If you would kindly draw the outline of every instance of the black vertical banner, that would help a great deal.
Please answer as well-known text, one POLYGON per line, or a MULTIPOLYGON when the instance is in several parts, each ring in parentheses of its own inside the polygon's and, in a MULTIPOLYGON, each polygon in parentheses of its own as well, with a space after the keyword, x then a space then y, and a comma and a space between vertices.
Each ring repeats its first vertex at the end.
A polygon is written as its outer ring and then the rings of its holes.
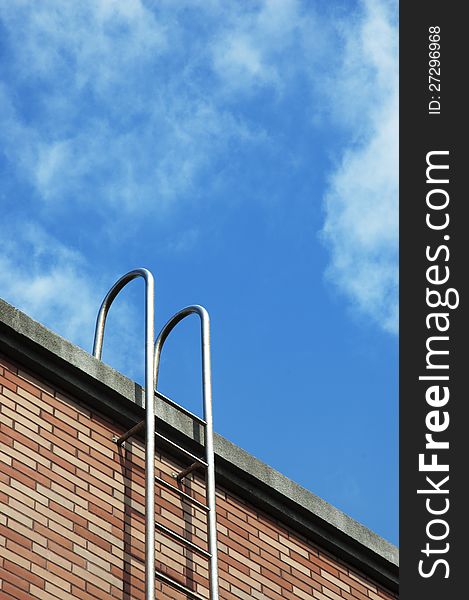
POLYGON ((401 491, 400 514, 400 597, 404 600, 450 600, 468 597, 466 581, 469 534, 469 433, 468 404, 469 357, 467 295, 469 228, 467 183, 469 174, 466 134, 467 126, 466 69, 468 32, 462 2, 414 2, 402 0, 400 7, 400 213, 400 434, 401 438, 400 461, 401 491))

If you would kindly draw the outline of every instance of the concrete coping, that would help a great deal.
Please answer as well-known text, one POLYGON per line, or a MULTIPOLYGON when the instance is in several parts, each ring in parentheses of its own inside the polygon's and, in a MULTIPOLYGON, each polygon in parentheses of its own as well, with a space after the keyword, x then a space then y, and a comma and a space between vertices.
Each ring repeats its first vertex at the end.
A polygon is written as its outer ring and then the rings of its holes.
MULTIPOLYGON (((396 547, 308 490, 299 485, 221 436, 215 433, 216 475, 219 482, 275 518, 297 530, 301 534, 392 591, 397 591, 399 554, 396 547)), ((139 385, 77 346, 48 329, 0 298, 0 351, 32 369, 46 380, 58 385, 82 401, 111 416, 125 426, 131 426, 143 418, 144 391, 139 385)), ((194 420, 165 403, 164 396, 157 394, 158 427, 176 441, 182 440, 196 448, 202 446, 203 432, 194 420)))

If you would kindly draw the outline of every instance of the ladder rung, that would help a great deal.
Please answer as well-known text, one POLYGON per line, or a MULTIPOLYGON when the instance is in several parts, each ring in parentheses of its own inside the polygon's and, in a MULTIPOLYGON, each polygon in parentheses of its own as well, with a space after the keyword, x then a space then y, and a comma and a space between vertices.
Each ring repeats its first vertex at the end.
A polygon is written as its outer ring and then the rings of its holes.
POLYGON ((204 549, 168 528, 158 523, 155 523, 155 528, 159 530, 165 534, 177 540, 181 543, 186 545, 192 549, 208 559, 211 559, 211 554, 204 549))
POLYGON ((201 425, 206 426, 206 421, 197 415, 165 396, 159 392, 156 392, 157 397, 177 410, 185 414, 200 423, 201 425))
MULTIPOLYGON (((202 467, 206 468, 208 467, 208 463, 177 444, 168 438, 164 436, 158 432, 155 433, 155 436, 164 441, 171 446, 175 448, 187 456, 192 459, 202 467)), ((122 445, 127 439, 140 431, 145 428, 145 421, 141 421, 121 436, 118 438, 114 435, 114 440, 118 445, 122 445)))
POLYGON ((156 476, 155 479, 156 482, 170 490, 178 494, 192 503, 199 508, 207 512, 210 510, 208 506, 194 498, 189 494, 172 485, 164 480, 156 476))
MULTIPOLYGON (((206 427, 206 421, 197 415, 196 415, 182 406, 158 392, 156 392, 156 395, 167 404, 173 407, 177 410, 185 414, 202 425, 206 427)), ((115 437, 114 440, 118 445, 122 445, 128 438, 138 433, 145 428, 145 420, 142 420, 121 436, 119 438, 115 437)))
POLYGON ((184 593, 188 596, 197 600, 207 600, 206 598, 200 595, 196 592, 161 572, 157 570, 155 572, 157 578, 158 578, 165 583, 172 586, 179 591, 184 593))
POLYGON ((204 467, 207 468, 208 466, 207 462, 198 457, 169 439, 156 431, 156 437, 157 437, 184 454, 193 460, 199 463, 204 467))

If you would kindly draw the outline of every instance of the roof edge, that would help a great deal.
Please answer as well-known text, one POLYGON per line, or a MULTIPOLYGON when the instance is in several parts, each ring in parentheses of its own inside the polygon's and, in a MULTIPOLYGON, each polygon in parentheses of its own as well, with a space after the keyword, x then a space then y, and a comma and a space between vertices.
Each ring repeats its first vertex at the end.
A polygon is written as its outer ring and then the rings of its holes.
MULTIPOLYGON (((399 552, 396 547, 327 502, 299 485, 221 436, 215 433, 215 446, 217 478, 223 486, 259 506, 267 513, 275 517, 393 591, 397 591, 399 552)), ((137 384, 77 346, 48 329, 8 303, 0 299, 0 350, 75 396, 81 401, 109 415, 124 426, 131 426, 143 417, 144 390, 137 384)), ((176 438, 180 438, 197 448, 202 442, 203 430, 191 419, 158 399, 158 427, 176 438)))

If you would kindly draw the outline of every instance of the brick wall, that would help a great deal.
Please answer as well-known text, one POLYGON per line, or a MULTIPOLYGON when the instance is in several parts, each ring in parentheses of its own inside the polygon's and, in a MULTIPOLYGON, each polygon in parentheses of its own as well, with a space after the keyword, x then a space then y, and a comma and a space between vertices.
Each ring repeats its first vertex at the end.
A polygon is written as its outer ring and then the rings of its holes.
MULTIPOLYGON (((106 418, 55 389, 4 357, 0 357, 0 599, 11 600, 70 598, 144 600, 144 455, 142 444, 134 440, 118 451, 111 435, 123 431, 106 418)), ((225 490, 217 489, 217 500, 220 582, 220 598, 350 600, 391 600, 394 596, 286 527, 225 490)), ((157 532, 156 537, 157 568, 207 597, 207 560, 157 532)), ((164 488, 156 488, 156 521, 206 548, 205 514, 164 488)), ((173 471, 181 470, 181 466, 169 456, 159 454, 156 458, 156 474, 174 486, 173 471)), ((184 600, 186 596, 157 581, 158 598, 184 600)), ((204 502, 203 481, 196 477, 182 488, 204 502)))

